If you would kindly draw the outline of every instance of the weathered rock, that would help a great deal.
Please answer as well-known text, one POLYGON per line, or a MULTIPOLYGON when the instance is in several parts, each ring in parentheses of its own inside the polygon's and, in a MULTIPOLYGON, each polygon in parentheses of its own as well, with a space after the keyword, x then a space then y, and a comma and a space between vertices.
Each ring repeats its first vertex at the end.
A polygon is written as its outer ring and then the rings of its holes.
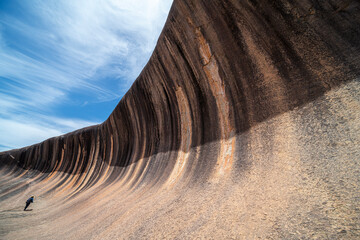
POLYGON ((20 219, 10 215, 0 221, 0 233, 9 238, 57 238, 82 239, 147 238, 257 238, 355 238, 360 236, 360 180, 359 176, 360 142, 360 4, 356 1, 231 1, 179 1, 174 2, 167 21, 153 54, 145 68, 110 116, 103 124, 79 130, 26 148, 0 153, 0 193, 1 209, 14 208, 14 204, 21 205, 26 194, 32 193, 39 196, 38 210, 20 219), (16 229, 18 225, 26 222, 31 218, 41 225, 29 224, 33 232, 24 234, 28 229, 16 229))

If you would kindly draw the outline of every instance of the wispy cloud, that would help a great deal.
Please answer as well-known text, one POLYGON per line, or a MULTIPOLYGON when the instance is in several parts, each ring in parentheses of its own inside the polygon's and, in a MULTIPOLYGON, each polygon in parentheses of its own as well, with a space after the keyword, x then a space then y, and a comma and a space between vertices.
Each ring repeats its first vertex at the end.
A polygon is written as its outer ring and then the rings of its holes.
POLYGON ((73 1, 69 0, 59 1, 52 0, 24 1, 10 1, 9 6, 0 8, 0 145, 4 146, 0 151, 7 148, 20 147, 91 124, 95 124, 104 120, 104 113, 100 114, 102 109, 98 110, 100 116, 78 116, 76 111, 80 108, 90 108, 102 102, 115 101, 119 100, 126 92, 142 69, 150 56, 167 16, 172 0, 127 0, 123 1, 107 0, 81 0, 73 1), (76 114, 71 116, 71 110, 76 114))
POLYGON ((56 118, 52 117, 48 118, 44 116, 35 116, 31 119, 26 119, 22 117, 17 117, 9 119, 0 118, 0 125, 5 127, 0 127, 0 152, 11 149, 16 148, 22 147, 34 144, 42 141, 51 137, 58 136, 70 131, 74 129, 78 129, 96 124, 97 123, 82 120, 78 119, 72 119, 56 118))

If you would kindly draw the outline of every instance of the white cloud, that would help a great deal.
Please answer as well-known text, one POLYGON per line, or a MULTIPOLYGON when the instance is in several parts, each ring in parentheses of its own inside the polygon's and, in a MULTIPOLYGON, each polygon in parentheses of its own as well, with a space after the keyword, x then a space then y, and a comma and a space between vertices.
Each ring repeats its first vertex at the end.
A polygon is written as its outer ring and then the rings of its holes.
POLYGON ((5 127, 0 127, 0 151, 27 146, 40 142, 52 137, 62 135, 75 129, 79 129, 85 127, 93 125, 98 124, 98 123, 76 119, 59 118, 42 116, 40 115, 34 115, 34 118, 24 118, 21 116, 16 116, 12 119, 8 119, 0 118, 0 126, 7 126, 5 127))
POLYGON ((93 75, 100 68, 110 63, 119 63, 121 60, 124 67, 118 72, 121 76, 122 72, 130 73, 133 78, 139 73, 137 68, 135 73, 130 69, 126 59, 129 57, 136 57, 138 63, 145 64, 149 56, 155 45, 157 37, 163 26, 171 1, 167 0, 133 0, 119 1, 111 0, 107 1, 97 0, 79 0, 75 1, 63 1, 60 9, 58 6, 58 1, 41 2, 36 9, 40 9, 42 18, 46 19, 53 32, 53 41, 61 45, 64 51, 63 57, 72 62, 72 66, 80 70, 85 64, 89 75, 93 75))
POLYGON ((7 127, 5 128, 0 128, 0 141, 2 145, 8 148, 17 148, 21 146, 25 146, 30 145, 48 138, 63 134, 60 131, 50 128, 45 127, 36 123, 23 122, 19 122, 12 120, 0 119, 0 125, 7 127))
MULTIPOLYGON (((24 42, 29 39, 36 44, 40 51, 29 48, 22 52, 6 46, 4 38, 0 38, 0 75, 18 82, 30 89, 37 91, 39 85, 45 84, 49 87, 55 88, 63 92, 58 95, 66 95, 70 89, 79 88, 86 91, 92 92, 95 98, 105 101, 119 97, 119 87, 105 87, 100 80, 109 77, 113 79, 122 78, 129 88, 146 63, 156 43, 157 38, 163 26, 171 0, 132 0, 120 1, 110 0, 106 1, 100 0, 54 1, 48 0, 46 1, 37 1, 28 6, 28 10, 32 12, 43 23, 42 27, 34 27, 28 22, 21 21, 12 16, 4 15, 0 18, 0 23, 13 29, 25 36, 24 42)), ((125 87, 121 81, 117 86, 125 87)))
POLYGON ((148 60, 155 45, 168 13, 172 0, 83 0, 71 1, 39 0, 28 2, 20 2, 25 6, 30 15, 34 17, 34 21, 25 21, 21 18, 5 13, 0 13, 0 151, 9 148, 17 148, 35 143, 56 135, 60 135, 79 128, 94 124, 86 115, 81 119, 75 119, 71 116, 60 119, 52 109, 56 106, 67 101, 76 101, 75 93, 82 93, 90 98, 79 101, 79 105, 87 106, 91 103, 109 101, 120 98, 129 88, 148 60), (19 39, 9 38, 4 29, 9 29, 19 35, 19 39))
POLYGON ((63 133, 67 132, 71 129, 78 129, 93 125, 98 124, 97 122, 83 121, 85 120, 77 119, 58 118, 56 117, 45 117, 44 115, 44 119, 49 122, 54 123, 58 126, 58 128, 62 130, 63 133))

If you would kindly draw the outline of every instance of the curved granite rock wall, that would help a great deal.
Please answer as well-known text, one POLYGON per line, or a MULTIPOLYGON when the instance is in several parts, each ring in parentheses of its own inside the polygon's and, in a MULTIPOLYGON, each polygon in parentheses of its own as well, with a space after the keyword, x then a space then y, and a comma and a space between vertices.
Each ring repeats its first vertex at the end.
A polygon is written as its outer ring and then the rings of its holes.
MULTIPOLYGON (((115 194, 132 196, 133 211, 130 230, 123 230, 115 236, 138 237, 140 233, 148 237, 185 237, 184 233, 208 237, 313 237, 316 231, 319 237, 358 236, 359 219, 355 217, 359 212, 359 151, 354 146, 359 143, 359 129, 360 21, 360 4, 356 1, 195 1, 175 1, 153 54, 143 71, 106 121, 99 125, 86 128, 21 149, 0 153, 0 162, 3 183, 10 183, 0 194, 0 200, 12 199, 29 189, 29 180, 40 196, 51 196, 74 201, 73 205, 62 208, 67 209, 82 205, 95 195, 108 200, 97 206, 104 211, 115 194), (170 226, 156 227, 147 221, 138 221, 142 211, 138 201, 145 195, 148 203, 156 203, 174 213, 157 215, 161 210, 153 206, 154 221, 163 224, 172 217, 191 222, 193 227, 170 226), (186 209, 187 214, 194 201, 205 206, 202 212, 208 218, 195 220, 173 209, 186 209), (184 199, 179 203, 172 198, 160 201, 156 196, 169 196, 184 199), (350 206, 340 210, 337 204, 350 206), (249 219, 240 214, 240 210, 244 214, 249 213, 249 219), (242 224, 231 226, 240 219, 242 224), (220 209, 208 213, 215 206, 220 209), (278 211, 285 211, 280 217, 278 211), (202 193, 195 197, 197 190, 202 193)), ((111 238, 114 226, 122 226, 123 221, 113 219, 100 233, 91 232, 100 238, 111 238)), ((126 208, 127 201, 119 209, 126 208)))

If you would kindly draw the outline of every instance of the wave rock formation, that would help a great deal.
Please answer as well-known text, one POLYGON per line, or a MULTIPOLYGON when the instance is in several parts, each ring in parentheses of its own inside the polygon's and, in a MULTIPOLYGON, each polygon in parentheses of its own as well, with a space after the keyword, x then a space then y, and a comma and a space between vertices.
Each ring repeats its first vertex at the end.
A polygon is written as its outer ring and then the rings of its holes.
POLYGON ((104 123, 50 139, 32 146, 0 153, 0 238, 7 239, 105 239, 172 238, 253 239, 258 238, 283 239, 318 238, 322 239, 359 238, 360 232, 360 7, 359 1, 319 0, 287 1, 246 0, 242 1, 230 0, 175 0, 155 49, 148 63, 127 93, 104 123), (31 194, 36 196, 32 212, 22 212, 24 202, 31 194))

